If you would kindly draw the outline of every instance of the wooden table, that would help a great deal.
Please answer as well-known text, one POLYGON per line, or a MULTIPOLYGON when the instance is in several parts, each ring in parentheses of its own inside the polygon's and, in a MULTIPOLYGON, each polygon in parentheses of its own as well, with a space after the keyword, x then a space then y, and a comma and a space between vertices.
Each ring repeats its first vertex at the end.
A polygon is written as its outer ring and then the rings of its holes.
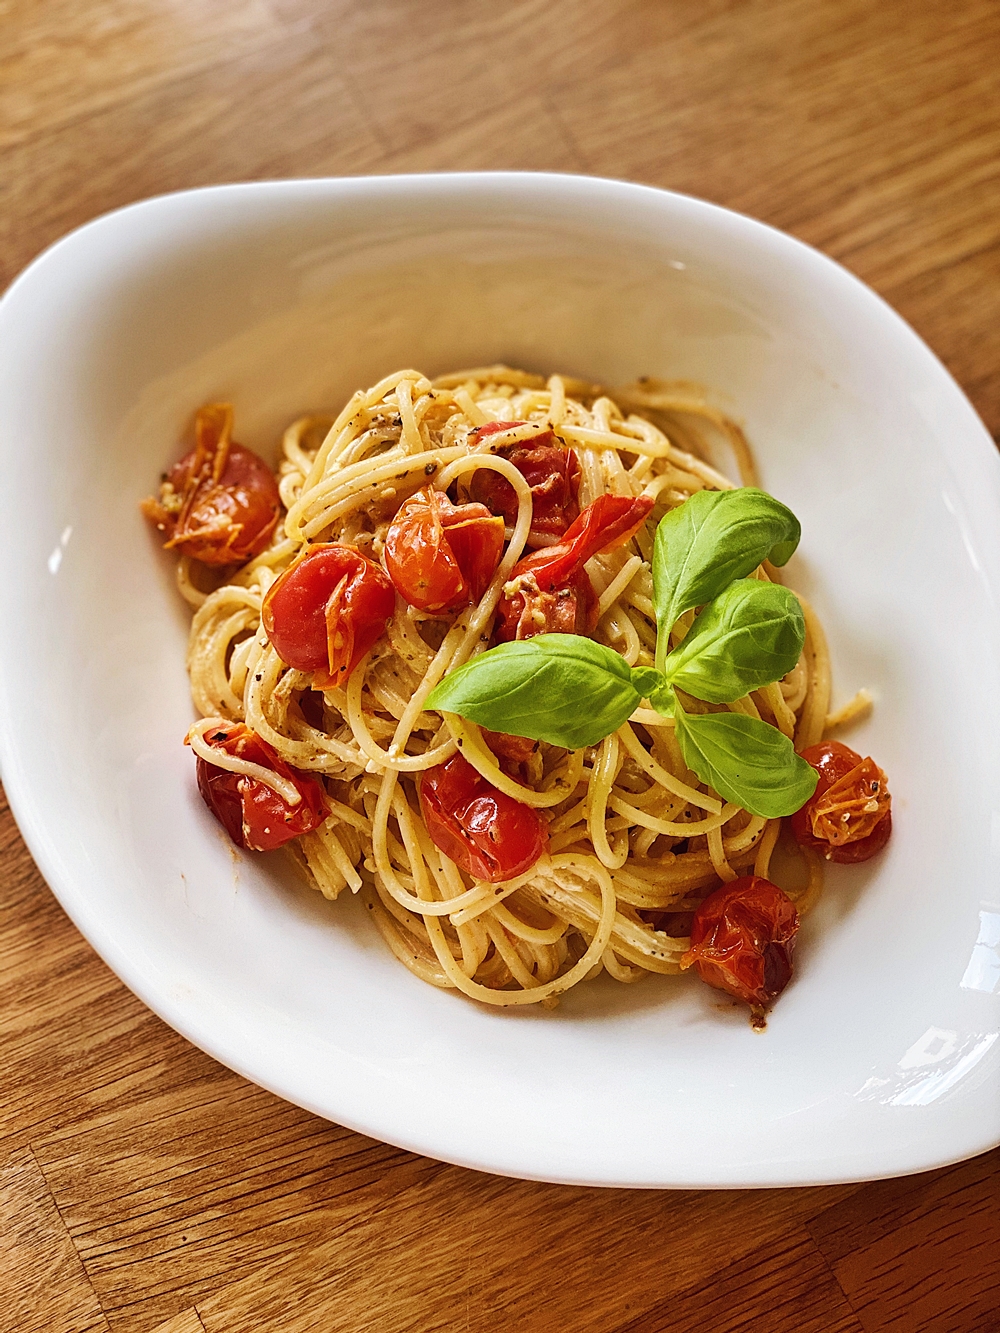
MULTIPOLYGON (((784 228, 844 262, 896 306, 945 360, 994 433, 1000 428, 1000 8, 987 0, 461 0, 16 0, 0 18, 0 286, 61 233, 108 209, 166 190, 239 179, 440 169, 527 168, 622 176, 704 196, 784 228)), ((724 1193, 595 1191, 496 1179, 412 1156, 311 1117, 219 1067, 148 1013, 95 956, 52 900, 3 805, 0 809, 2 1100, 0 1111, 0 1327, 21 1333, 203 1333, 443 1330, 599 1333, 962 1331, 1000 1330, 1000 1152, 920 1176, 860 1186, 724 1193)))

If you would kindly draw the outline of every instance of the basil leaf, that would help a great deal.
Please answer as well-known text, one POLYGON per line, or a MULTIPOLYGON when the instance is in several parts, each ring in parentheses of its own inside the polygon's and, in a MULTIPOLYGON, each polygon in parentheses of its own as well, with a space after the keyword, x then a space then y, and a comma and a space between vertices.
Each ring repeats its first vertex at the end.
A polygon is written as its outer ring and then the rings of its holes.
POLYGON ((730 702, 783 677, 798 662, 806 635, 802 609, 795 595, 782 586, 744 578, 733 583, 708 604, 697 617, 686 637, 664 660, 664 676, 669 683, 702 700, 718 703, 730 702))
POLYGON ((678 706, 675 710, 675 732, 685 761, 692 770, 726 800, 735 802, 752 813, 768 819, 796 813, 814 792, 818 775, 794 750, 792 742, 775 728, 762 721, 735 713, 696 715, 684 713, 678 706))
MULTIPOLYGON (((427 708, 458 714, 492 730, 539 740, 572 749, 593 745, 619 728, 640 704, 641 695, 629 666, 618 652, 582 636, 562 634, 542 634, 523 641, 506 642, 476 657, 445 677, 428 696, 427 708)), ((645 675, 653 669, 640 669, 639 684, 643 690, 653 687, 645 675)))
POLYGON ((710 601, 733 580, 747 576, 767 557, 776 565, 784 565, 795 550, 800 538, 800 525, 793 512, 757 487, 721 492, 699 491, 664 517, 657 527, 652 566, 655 604, 662 656, 658 654, 657 665, 661 667, 670 629, 685 611, 710 601))

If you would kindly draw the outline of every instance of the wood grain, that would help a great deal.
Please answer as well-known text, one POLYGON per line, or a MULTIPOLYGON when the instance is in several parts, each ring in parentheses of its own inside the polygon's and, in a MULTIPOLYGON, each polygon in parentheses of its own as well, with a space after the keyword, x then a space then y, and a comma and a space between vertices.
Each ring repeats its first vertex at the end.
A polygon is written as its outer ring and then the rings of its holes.
MULTIPOLYGON (((391 1218, 375 1215, 314 1246, 308 1255, 273 1267, 274 1282, 247 1279, 197 1306, 209 1333, 225 1333, 278 1322, 287 1333, 308 1333, 312 1316, 307 1299, 319 1300, 330 1329, 345 1333, 392 1333, 443 1327, 462 1310, 462 1327, 481 1333, 494 1329, 611 1329, 670 1295, 712 1282, 719 1260, 711 1242, 719 1224, 718 1196, 694 1192, 586 1190, 499 1180, 448 1167, 393 1199, 391 1218), (449 1219, 453 1225, 428 1227, 428 1218, 449 1219), (287 1312, 280 1306, 290 1293, 293 1299, 287 1312)), ((831 1192, 813 1190, 733 1192, 724 1196, 732 1228, 727 1247, 731 1261, 779 1243, 784 1234, 841 1195, 848 1198, 855 1186, 831 1192)))
MULTIPOLYGON (((753 214, 821 247, 883 293, 940 353, 996 435, 1000 426, 1000 7, 988 0, 524 0, 490 6, 468 0, 99 0, 10 0, 0 8, 0 285, 66 230, 103 211, 161 191, 238 179, 347 173, 504 168, 594 172, 684 190, 753 214)), ((787 1333, 997 1333, 1000 1152, 915 1178, 828 1189, 718 1193, 587 1191, 485 1177, 380 1145, 283 1103, 215 1064, 145 1011, 97 959, 51 898, 0 803, 0 1330, 31 1333, 243 1333, 248 1330, 578 1333, 787 1333)))
POLYGON ((66 1333, 107 1333, 108 1325, 78 1253, 61 1219, 53 1197, 29 1147, 10 1154, 0 1174, 0 1291, 5 1296, 0 1311, 1 1326, 22 1333, 46 1333, 57 1326, 66 1333))
POLYGON ((834 1206, 812 1222, 809 1230, 865 1328, 911 1333, 927 1328, 953 1333, 972 1327, 988 1332, 1000 1328, 1000 1192, 995 1178, 982 1176, 979 1158, 915 1180, 890 1180, 869 1186, 851 1207, 834 1206))
POLYGON ((864 1333, 862 1324, 806 1231, 792 1229, 772 1243, 737 1258, 712 1277, 711 1283, 697 1282, 659 1302, 654 1308, 619 1328, 614 1333, 699 1333, 706 1329, 726 1328, 730 1333, 755 1333, 766 1310, 767 1333, 864 1333))
POLYGON ((192 1308, 179 1314, 157 1326, 153 1333, 205 1333, 204 1325, 200 1319, 196 1310, 192 1308))

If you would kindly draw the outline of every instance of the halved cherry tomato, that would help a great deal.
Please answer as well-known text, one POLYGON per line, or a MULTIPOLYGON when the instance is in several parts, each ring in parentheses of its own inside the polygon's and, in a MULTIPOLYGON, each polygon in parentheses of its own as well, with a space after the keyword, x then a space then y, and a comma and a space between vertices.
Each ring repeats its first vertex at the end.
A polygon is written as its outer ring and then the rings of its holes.
POLYGON ((852 864, 867 860, 883 849, 891 834, 891 799, 885 774, 870 757, 864 759, 852 749, 837 741, 823 741, 804 750, 801 755, 820 775, 813 796, 791 819, 791 829, 796 840, 833 862, 852 864))
MULTIPOLYGON (((579 514, 578 495, 581 469, 574 449, 557 445, 551 430, 530 440, 500 448, 497 453, 512 463, 524 477, 531 489, 533 506, 528 546, 543 545, 553 538, 560 538, 579 514)), ((509 526, 516 521, 518 509, 517 495, 511 483, 494 470, 484 468, 474 472, 471 485, 472 495, 494 514, 501 515, 509 526)), ((475 431, 477 442, 486 436, 523 423, 505 421, 489 423, 475 431)))
POLYGON ((691 927, 691 947, 679 960, 682 970, 694 965, 701 980, 750 1005, 758 1016, 782 992, 792 975, 791 956, 800 921, 795 906, 779 887, 759 876, 744 876, 715 890, 696 908, 691 927))
POLYGON ((530 868, 546 849, 548 842, 547 825, 535 809, 501 792, 480 775, 460 753, 443 763, 424 772, 419 783, 419 801, 424 822, 433 843, 476 880, 493 883, 509 879, 530 868))
POLYGON ((385 538, 385 564, 394 587, 411 606, 431 612, 450 612, 482 598, 499 563, 504 541, 504 522, 479 503, 454 505, 445 493, 430 487, 418 491, 400 507, 385 538))
POLYGON ((271 643, 282 660, 295 669, 314 672, 314 683, 321 688, 343 683, 383 633, 395 607, 395 596, 390 581, 380 566, 352 546, 337 543, 314 545, 282 574, 269 589, 262 606, 262 623, 271 643))
POLYGON ((652 498, 603 495, 582 511, 558 544, 535 551, 517 563, 498 608, 495 633, 498 642, 527 638, 549 632, 588 634, 595 628, 598 599, 584 566, 594 555, 619 548, 640 530, 654 505, 652 498))
POLYGON ((317 828, 328 815, 323 788, 314 777, 292 768, 258 735, 242 723, 224 724, 205 733, 207 744, 230 755, 267 768, 293 783, 302 798, 297 805, 291 806, 263 782, 210 764, 199 756, 197 760, 197 782, 202 797, 237 846, 257 851, 272 851, 294 838, 317 828))
POLYGON ((168 537, 165 544, 209 565, 241 564, 261 552, 268 544, 280 513, 280 496, 272 472, 256 454, 231 441, 233 410, 229 404, 213 404, 200 409, 196 418, 196 448, 172 466, 162 482, 158 498, 150 497, 141 503, 142 512, 168 537))

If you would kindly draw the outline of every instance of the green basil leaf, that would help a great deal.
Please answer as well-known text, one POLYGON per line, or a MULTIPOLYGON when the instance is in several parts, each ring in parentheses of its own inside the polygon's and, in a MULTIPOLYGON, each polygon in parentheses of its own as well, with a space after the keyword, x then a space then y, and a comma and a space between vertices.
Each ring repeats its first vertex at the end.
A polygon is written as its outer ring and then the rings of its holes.
POLYGON ((686 610, 708 603, 733 580, 748 575, 767 557, 776 565, 784 565, 795 550, 800 536, 800 525, 794 514, 785 506, 758 488, 740 488, 723 492, 699 491, 664 517, 657 528, 652 565, 656 614, 662 648, 656 664, 661 667, 670 629, 686 610))
POLYGON ((782 586, 749 578, 735 581, 707 605, 697 617, 685 638, 664 660, 664 676, 669 683, 702 700, 717 703, 730 702, 783 677, 798 662, 806 635, 802 609, 795 595, 782 586))
MULTIPOLYGON (((427 708, 459 714, 491 730, 548 742, 571 749, 594 745, 620 727, 640 703, 642 695, 632 679, 632 670, 619 653, 580 635, 542 634, 529 639, 502 644, 476 657, 445 677, 428 696, 427 708)), ((640 675, 643 689, 649 683, 640 675)))
POLYGON ((794 750, 792 742, 775 728, 762 721, 735 713, 692 715, 675 708, 675 731, 685 761, 692 770, 726 800, 735 802, 752 813, 768 819, 793 814, 810 798, 816 788, 817 774, 794 750))

